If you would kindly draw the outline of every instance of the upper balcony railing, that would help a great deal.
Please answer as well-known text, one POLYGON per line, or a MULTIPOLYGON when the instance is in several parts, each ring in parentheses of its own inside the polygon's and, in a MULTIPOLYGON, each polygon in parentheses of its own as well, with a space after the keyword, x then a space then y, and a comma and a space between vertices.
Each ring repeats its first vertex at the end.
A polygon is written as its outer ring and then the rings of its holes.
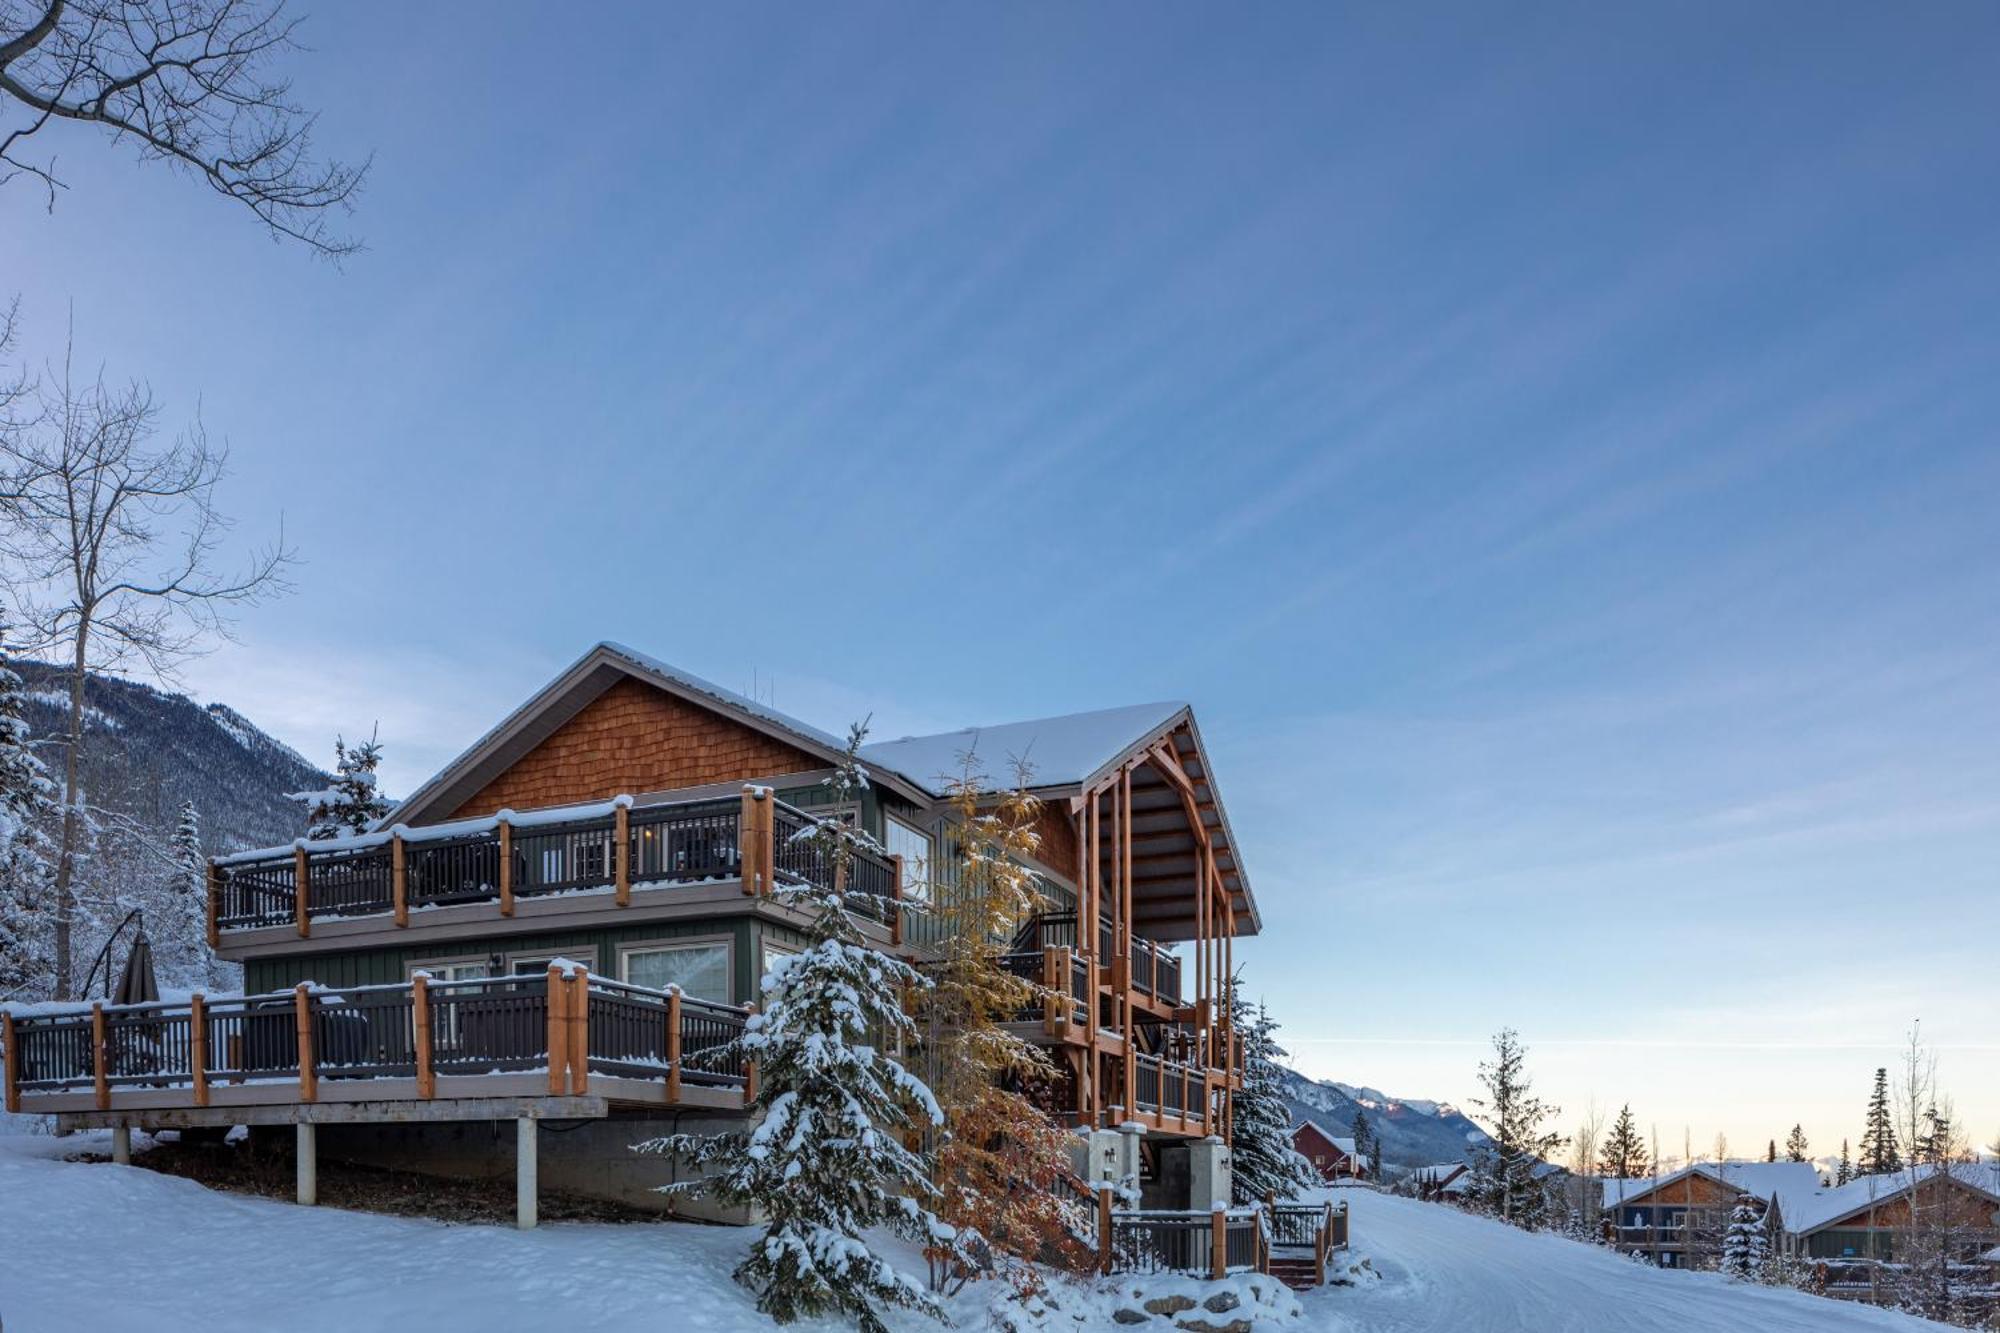
MULTIPOLYGON (((1181 959, 1168 948, 1135 934, 1131 938, 1131 987, 1147 996, 1169 1005, 1179 1005, 1182 1001, 1181 959)), ((1038 915, 1022 932, 1014 947, 1024 951, 1055 947, 1080 949, 1078 917, 1073 911, 1038 915)), ((1113 932, 1109 921, 1100 920, 1097 943, 1097 957, 1108 961, 1114 954, 1113 932)))
MULTIPOLYGON (((596 805, 517 813, 429 826, 410 827, 217 858, 210 871, 210 938, 222 932, 292 925, 304 937, 315 921, 387 915, 406 926, 413 912, 475 903, 498 902, 502 915, 512 916, 517 900, 577 894, 611 894, 624 906, 634 888, 741 879, 746 895, 807 882, 830 888, 835 874, 823 847, 809 836, 819 822, 808 813, 777 800, 764 788, 751 788, 740 797, 635 806, 628 796, 596 805)), ((849 861, 847 889, 867 913, 899 927, 900 862, 857 844, 849 861)))

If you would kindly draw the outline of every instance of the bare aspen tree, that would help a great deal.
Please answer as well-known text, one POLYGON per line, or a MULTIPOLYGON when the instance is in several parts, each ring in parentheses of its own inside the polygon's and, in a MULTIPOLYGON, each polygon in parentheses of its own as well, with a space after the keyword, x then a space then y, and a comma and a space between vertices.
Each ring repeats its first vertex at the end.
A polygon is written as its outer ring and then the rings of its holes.
POLYGON ((230 523, 215 507, 214 491, 225 470, 226 448, 210 442, 198 420, 164 447, 153 447, 161 412, 148 387, 136 382, 114 388, 100 374, 82 383, 73 375, 73 352, 33 389, 36 409, 0 432, 0 471, 7 475, 0 512, 0 553, 28 647, 67 658, 70 669, 60 835, 54 887, 57 998, 72 998, 71 937, 77 904, 76 871, 84 811, 79 773, 88 671, 138 668, 170 680, 177 665, 229 630, 230 610, 284 589, 284 572, 294 557, 282 540, 252 551, 236 573, 217 572, 218 553, 230 523))
POLYGON ((144 159, 165 161, 206 181, 215 191, 247 207, 275 237, 299 241, 316 253, 337 258, 358 248, 327 226, 331 212, 351 204, 368 168, 318 160, 312 148, 315 117, 292 99, 289 82, 271 71, 278 59, 296 47, 297 19, 287 14, 282 0, 0 0, 0 184, 22 175, 43 185, 52 209, 59 188, 55 152, 37 152, 38 136, 65 122, 97 127, 115 141, 133 145, 144 159))

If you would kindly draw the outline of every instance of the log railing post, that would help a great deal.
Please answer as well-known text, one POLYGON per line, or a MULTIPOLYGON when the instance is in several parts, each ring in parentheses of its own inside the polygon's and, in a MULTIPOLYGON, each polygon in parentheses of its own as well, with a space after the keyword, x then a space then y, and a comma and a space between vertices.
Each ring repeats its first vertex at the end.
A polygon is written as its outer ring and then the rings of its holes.
POLYGON ((545 1004, 547 1020, 547 1053, 550 1096, 561 1096, 567 1092, 567 1039, 568 1029, 565 1013, 566 988, 561 967, 551 962, 547 975, 545 1004))
POLYGON ((92 1013, 93 1076, 96 1108, 103 1111, 109 1108, 107 1029, 106 1019, 102 1002, 94 1002, 92 1013))
POLYGON ((434 1100, 436 1089, 431 1015, 428 990, 428 975, 420 971, 413 974, 411 981, 412 1019, 416 1079, 419 1099, 434 1100))
POLYGON ((503 812, 497 823, 499 865, 498 870, 498 883, 500 910, 502 917, 512 917, 514 913, 514 872, 511 821, 503 812))
POLYGON ((198 991, 190 996, 190 1065, 195 1107, 206 1107, 209 1103, 209 1094, 207 1069, 208 1057, 208 1033, 205 995, 198 991))
POLYGON ((1075 1006, 1073 995, 1072 980, 1074 968, 1072 945, 1057 946, 1055 988, 1057 1003, 1055 1033, 1060 1036, 1067 1036, 1072 1024, 1075 1006))
POLYGON ((614 809, 614 867, 615 901, 619 907, 629 907, 631 899, 631 868, 630 813, 626 798, 621 797, 614 809))
POLYGON ((1101 1272, 1106 1275, 1111 1275, 1114 1265, 1114 1231, 1112 1197, 1110 1189, 1100 1183, 1097 1189, 1099 1256, 1101 1272))
POLYGON ((669 988, 666 1021, 666 1048, 668 1065, 667 1084, 667 1099, 669 1103, 679 1103, 682 1079, 682 1000, 679 986, 669 988))
POLYGON ((395 924, 399 927, 407 927, 409 923, 407 864, 407 851, 401 831, 393 831, 391 839, 391 860, 392 902, 395 924))
POLYGON ((311 993, 308 983, 300 982, 294 990, 294 1003, 297 1029, 300 1097, 302 1102, 311 1103, 316 1101, 317 1087, 316 1063, 312 1028, 311 993))
POLYGON ((757 835, 758 823, 758 789, 747 784, 743 789, 741 809, 739 816, 738 845, 739 868, 742 891, 745 896, 756 896, 759 891, 758 881, 761 870, 761 841, 757 835))
POLYGON ((1057 983, 1057 968, 1059 961, 1059 952, 1055 945, 1047 945, 1042 949, 1041 983, 1044 991, 1044 1030, 1047 1035, 1056 1035, 1058 1031, 1058 1010, 1054 990, 1057 983))
POLYGON ((206 937, 208 947, 212 950, 220 945, 220 902, 222 890, 222 874, 219 866, 211 859, 206 870, 206 937))
POLYGON ((295 847, 294 867, 295 875, 295 918, 297 934, 302 938, 310 936, 309 901, 309 887, 310 877, 308 855, 303 846, 295 847))
POLYGON ((1211 1236, 1212 1240, 1211 1277, 1219 1281, 1227 1275, 1227 1227, 1228 1217, 1226 1209, 1218 1207, 1211 1212, 1211 1236))
MULTIPOLYGON (((744 1106, 748 1107, 757 1101, 759 1078, 758 1063, 754 1058, 745 1061, 744 1072, 744 1106)), ((754 1001, 746 1005, 746 1017, 754 1017, 759 1011, 758 1006, 754 1001)))
POLYGON ((891 946, 900 947, 903 941, 903 922, 902 905, 904 897, 904 858, 899 854, 892 857, 893 871, 890 908, 890 923, 891 946))
POLYGON ((567 1003, 567 1018, 570 1031, 569 1052, 570 1076, 570 1093, 575 1096, 587 1093, 589 1076, 588 1062, 589 972, 581 966, 570 971, 567 984, 570 993, 567 1003))
POLYGON ((10 1114, 20 1112, 20 1061, 15 1020, 10 1012, 0 1011, 0 1043, 4 1043, 4 1109, 10 1114))

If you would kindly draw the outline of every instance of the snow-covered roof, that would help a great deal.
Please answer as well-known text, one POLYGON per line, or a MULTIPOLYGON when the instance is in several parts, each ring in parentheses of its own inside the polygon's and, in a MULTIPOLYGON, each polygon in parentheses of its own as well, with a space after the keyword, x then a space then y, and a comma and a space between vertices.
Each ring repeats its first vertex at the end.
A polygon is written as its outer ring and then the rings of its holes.
MULTIPOLYGON (((1817 1230, 1876 1204, 1884 1203, 1905 1193, 1913 1182, 1920 1183, 1930 1178, 1936 1168, 1922 1165, 1911 1170, 1858 1177, 1847 1184, 1819 1191, 1795 1208, 1785 1205, 1785 1228, 1796 1234, 1817 1230)), ((2000 1204, 2000 1164, 1982 1163, 1955 1164, 1947 1169, 1952 1179, 1981 1191, 2000 1204)))
POLYGON ((839 751, 846 745, 844 740, 787 714, 673 666, 657 658, 617 642, 606 640, 599 645, 603 650, 622 658, 653 676, 676 683, 689 692, 707 696, 736 710, 761 719, 816 746, 839 751))
POLYGON ((1333 1135, 1326 1127, 1314 1119, 1307 1118, 1299 1121, 1292 1126, 1290 1133, 1294 1137, 1303 1129, 1310 1129, 1318 1138, 1331 1145, 1350 1158, 1357 1156, 1354 1137, 1341 1137, 1333 1135))
POLYGON ((1031 785, 1040 788, 1080 784, 1139 742, 1166 727, 1189 707, 1176 701, 1128 706, 877 742, 864 746, 860 756, 868 763, 892 770, 938 797, 947 794, 950 782, 962 773, 966 754, 973 755, 975 769, 995 785, 1011 785, 1017 759, 1032 767, 1031 785))
POLYGON ((1788 1228, 1794 1224, 1796 1209, 1807 1207, 1822 1186, 1816 1168, 1809 1163, 1779 1162, 1731 1162, 1719 1164, 1697 1163, 1657 1178, 1609 1179, 1601 1181, 1605 1207, 1614 1207, 1675 1183, 1695 1173, 1768 1202, 1775 1199, 1788 1228))

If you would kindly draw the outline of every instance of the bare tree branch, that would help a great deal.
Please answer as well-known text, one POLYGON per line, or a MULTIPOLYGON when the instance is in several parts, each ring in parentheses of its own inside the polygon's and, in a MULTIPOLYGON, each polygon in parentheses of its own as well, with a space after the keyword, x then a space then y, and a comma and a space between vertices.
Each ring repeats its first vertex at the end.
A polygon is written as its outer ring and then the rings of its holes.
POLYGON ((317 118, 292 100, 288 81, 268 77, 265 69, 276 56, 296 47, 297 20, 288 17, 280 0, 0 0, 0 130, 11 117, 20 122, 0 137, 0 185, 20 173, 41 181, 52 205, 60 187, 53 159, 29 160, 28 142, 55 120, 94 124, 137 144, 143 157, 166 160, 205 179, 216 191, 248 207, 275 237, 298 240, 320 255, 338 259, 360 248, 329 228, 331 213, 348 208, 365 179, 369 163, 351 166, 314 157, 311 137, 317 118))

